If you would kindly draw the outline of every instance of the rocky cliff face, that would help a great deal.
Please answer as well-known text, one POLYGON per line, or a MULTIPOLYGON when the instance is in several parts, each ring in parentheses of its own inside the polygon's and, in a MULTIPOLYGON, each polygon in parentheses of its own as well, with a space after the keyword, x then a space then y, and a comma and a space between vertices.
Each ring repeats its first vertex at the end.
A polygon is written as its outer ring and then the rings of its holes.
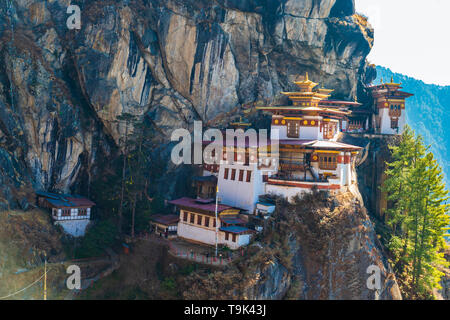
POLYGON ((119 116, 129 113, 141 120, 149 119, 163 146, 167 143, 173 128, 190 128, 194 119, 213 124, 216 117, 243 104, 272 98, 283 90, 292 89, 292 81, 307 71, 327 87, 336 88, 336 97, 351 98, 357 93, 364 100, 364 85, 376 75, 364 60, 373 42, 373 31, 364 19, 355 14, 353 0, 219 0, 215 1, 197 0, 126 0, 71 1, 7 0, 0 3, 0 209, 27 207, 32 200, 24 190, 39 189, 86 192, 93 178, 102 174, 98 159, 112 159, 120 152, 128 125, 119 116), (81 30, 71 30, 66 26, 68 4, 78 4, 81 10, 81 30))
POLYGON ((258 299, 359 300, 383 300, 402 299, 395 277, 388 263, 371 221, 357 194, 349 193, 331 197, 324 193, 318 193, 299 200, 294 204, 278 203, 274 218, 269 224, 259 242, 250 247, 244 257, 228 271, 205 274, 194 274, 188 280, 184 297, 191 299, 258 299), (367 282, 374 270, 368 267, 377 268, 380 272, 380 287, 376 290, 368 287, 367 282))

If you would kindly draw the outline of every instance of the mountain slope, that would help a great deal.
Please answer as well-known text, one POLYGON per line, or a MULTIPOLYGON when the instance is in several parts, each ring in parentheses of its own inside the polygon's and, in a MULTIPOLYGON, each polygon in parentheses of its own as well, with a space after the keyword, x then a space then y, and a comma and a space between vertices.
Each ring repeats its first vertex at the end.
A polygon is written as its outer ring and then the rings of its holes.
MULTIPOLYGON (((81 30, 67 29, 67 1, 10 0, 0 2, 0 169, 0 206, 0 210, 27 206, 25 197, 18 193, 25 185, 34 189, 70 192, 89 193, 92 182, 108 175, 106 163, 110 163, 119 156, 127 130, 127 122, 119 119, 125 114, 135 115, 140 123, 146 120, 158 136, 159 147, 154 153, 163 154, 174 129, 192 127, 193 120, 202 120, 212 125, 216 117, 231 112, 243 104, 272 98, 280 92, 293 89, 293 80, 306 72, 326 86, 334 88, 337 96, 350 99, 357 93, 363 99, 364 85, 374 78, 374 69, 365 61, 373 42, 373 30, 366 20, 355 13, 353 0, 224 0, 218 1, 196 0, 128 0, 77 0, 81 13, 81 30)), ((168 173, 161 177, 160 193, 170 197, 175 187, 176 179, 166 179, 173 169, 166 157, 160 172, 168 173)))
POLYGON ((393 77, 395 82, 401 82, 405 91, 413 93, 415 95, 407 100, 407 122, 415 131, 423 136, 426 144, 431 145, 431 149, 437 158, 445 173, 447 186, 450 186, 450 156, 449 152, 450 130, 450 86, 441 86, 430 84, 426 84, 422 81, 394 72, 387 68, 377 66, 377 78, 374 83, 379 83, 382 77, 384 81, 388 81, 393 77))

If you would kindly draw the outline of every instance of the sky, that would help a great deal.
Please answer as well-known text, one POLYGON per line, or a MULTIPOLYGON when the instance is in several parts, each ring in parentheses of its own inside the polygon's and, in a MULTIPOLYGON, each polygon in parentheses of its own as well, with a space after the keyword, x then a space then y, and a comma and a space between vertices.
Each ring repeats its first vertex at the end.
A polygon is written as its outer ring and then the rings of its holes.
POLYGON ((450 85, 450 0, 355 0, 357 12, 369 17, 369 21, 375 29, 375 37, 374 46, 368 57, 369 62, 389 68, 394 72, 401 73, 428 83, 443 85, 450 85))

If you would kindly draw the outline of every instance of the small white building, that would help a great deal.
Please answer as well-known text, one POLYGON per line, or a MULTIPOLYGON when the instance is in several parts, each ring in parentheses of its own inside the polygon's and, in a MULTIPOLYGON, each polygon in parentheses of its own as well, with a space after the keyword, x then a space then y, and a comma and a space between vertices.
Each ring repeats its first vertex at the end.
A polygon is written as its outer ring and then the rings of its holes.
POLYGON ((184 198, 171 201, 168 203, 175 205, 179 210, 178 237, 192 242, 214 246, 216 243, 216 233, 217 235, 217 245, 225 245, 234 250, 249 243, 253 231, 245 227, 245 222, 237 218, 240 209, 228 205, 218 204, 217 209, 218 221, 215 216, 216 208, 215 202, 211 200, 196 199, 184 197, 184 198))
POLYGON ((167 239, 169 239, 177 237, 177 232, 179 219, 179 215, 164 215, 158 214, 160 215, 154 215, 150 217, 151 224, 153 225, 154 231, 156 234, 167 239))
POLYGON ((400 83, 394 83, 392 78, 390 83, 382 83, 379 85, 369 87, 372 94, 375 112, 373 116, 373 120, 375 129, 375 133, 392 135, 401 134, 406 123, 406 110, 405 112, 406 99, 414 95, 413 94, 401 91, 402 88, 400 83))
POLYGON ((55 225, 60 225, 64 231, 74 237, 84 236, 86 229, 90 223, 91 213, 91 209, 95 204, 95 203, 86 198, 77 195, 61 194, 39 191, 36 192, 38 199, 38 205, 51 210, 52 219, 55 225))

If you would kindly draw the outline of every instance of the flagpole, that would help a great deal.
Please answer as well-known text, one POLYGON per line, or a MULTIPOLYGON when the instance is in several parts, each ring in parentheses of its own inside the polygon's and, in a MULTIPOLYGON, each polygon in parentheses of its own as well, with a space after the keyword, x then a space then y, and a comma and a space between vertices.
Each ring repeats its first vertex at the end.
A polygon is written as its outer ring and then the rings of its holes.
POLYGON ((218 222, 219 224, 218 217, 218 199, 219 189, 217 185, 216 190, 216 198, 215 213, 215 217, 216 221, 215 226, 216 226, 215 231, 215 255, 217 259, 218 251, 218 222))
POLYGON ((44 300, 47 300, 47 261, 46 252, 44 252, 45 259, 44 262, 44 300))

